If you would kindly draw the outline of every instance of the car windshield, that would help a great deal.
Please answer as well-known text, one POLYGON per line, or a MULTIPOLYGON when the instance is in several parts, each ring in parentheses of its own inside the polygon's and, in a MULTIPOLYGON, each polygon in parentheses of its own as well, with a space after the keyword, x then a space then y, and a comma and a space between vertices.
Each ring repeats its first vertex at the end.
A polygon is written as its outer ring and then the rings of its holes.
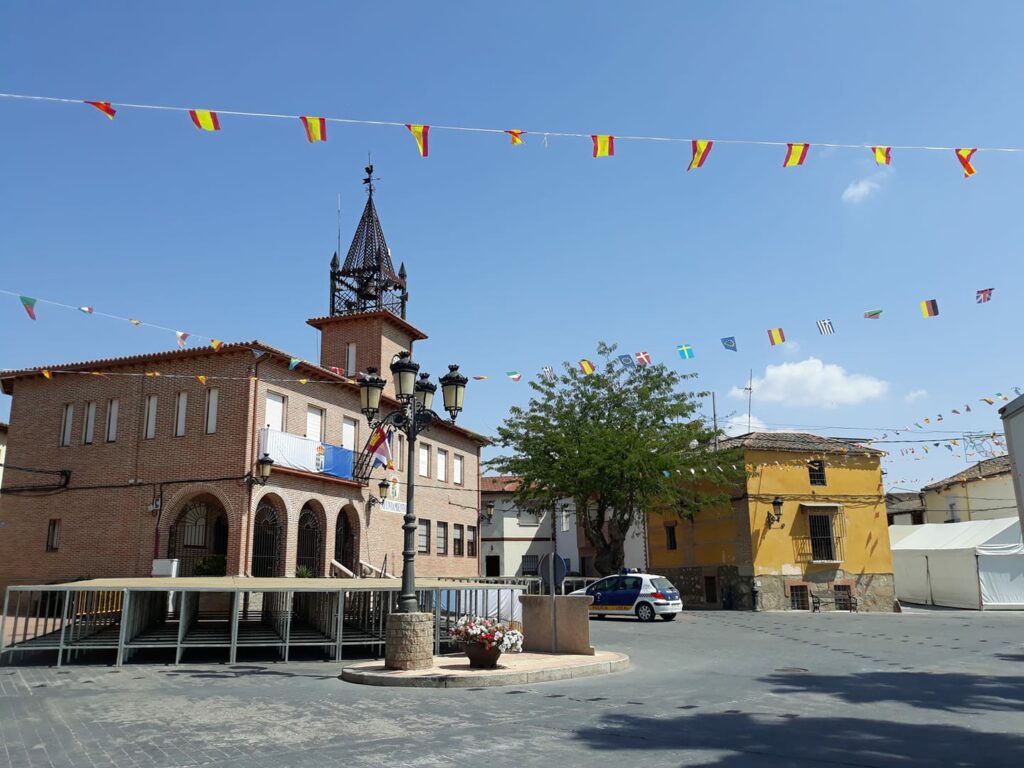
POLYGON ((676 591, 675 588, 668 579, 661 577, 658 577, 651 579, 652 584, 656 590, 663 592, 672 592, 676 591))

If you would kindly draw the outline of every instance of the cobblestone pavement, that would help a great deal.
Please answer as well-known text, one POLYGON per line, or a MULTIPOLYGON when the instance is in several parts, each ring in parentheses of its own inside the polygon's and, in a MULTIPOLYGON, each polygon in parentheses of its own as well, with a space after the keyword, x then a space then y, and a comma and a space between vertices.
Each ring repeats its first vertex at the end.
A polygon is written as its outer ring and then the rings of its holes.
POLYGON ((218 766, 222 768, 308 766, 442 766, 485 760, 494 765, 549 766, 800 766, 1024 766, 1024 615, 946 611, 920 611, 898 615, 777 613, 685 613, 672 623, 608 619, 591 623, 595 646, 629 653, 634 664, 628 672, 607 677, 497 689, 416 690, 354 686, 337 679, 337 666, 319 661, 214 663, 94 665, 0 667, 0 766, 218 766))

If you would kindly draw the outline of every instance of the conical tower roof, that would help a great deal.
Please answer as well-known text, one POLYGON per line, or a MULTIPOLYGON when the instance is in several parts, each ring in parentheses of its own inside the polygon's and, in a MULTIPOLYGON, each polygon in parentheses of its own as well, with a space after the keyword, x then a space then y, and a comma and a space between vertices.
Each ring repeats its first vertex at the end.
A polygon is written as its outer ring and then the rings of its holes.
POLYGON ((368 276, 375 273, 396 283, 402 282, 394 270, 390 254, 378 216, 371 188, 365 207, 341 270, 342 275, 357 277, 368 276))

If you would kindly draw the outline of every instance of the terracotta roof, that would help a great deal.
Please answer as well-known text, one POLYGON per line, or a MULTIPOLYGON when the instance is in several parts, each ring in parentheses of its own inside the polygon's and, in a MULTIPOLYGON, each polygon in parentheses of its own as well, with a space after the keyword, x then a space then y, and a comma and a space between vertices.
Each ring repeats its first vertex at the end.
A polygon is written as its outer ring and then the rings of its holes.
POLYGON ((9 428, 9 424, 4 422, 0 422, 0 432, 7 432, 9 428))
POLYGON ((888 514, 897 514, 924 511, 925 505, 921 493, 917 492, 895 492, 886 494, 886 510, 888 514))
POLYGON ((323 326, 336 322, 345 321, 354 318, 372 318, 377 317, 389 321, 409 334, 413 340, 423 340, 428 338, 427 334, 417 328, 407 321, 391 312, 385 310, 347 315, 334 315, 322 316, 308 319, 306 323, 318 329, 323 326))
POLYGON ((755 432, 725 439, 719 442, 720 449, 745 448, 755 450, 796 452, 805 453, 881 456, 884 452, 860 445, 858 440, 821 436, 808 433, 784 432, 755 432))
POLYGON ((519 487, 522 478, 514 476, 481 476, 480 481, 480 489, 482 493, 492 492, 515 492, 519 487))
POLYGON ((1000 456, 982 461, 958 473, 924 487, 921 491, 935 490, 961 483, 979 480, 1012 472, 1012 468, 1009 456, 1000 456))

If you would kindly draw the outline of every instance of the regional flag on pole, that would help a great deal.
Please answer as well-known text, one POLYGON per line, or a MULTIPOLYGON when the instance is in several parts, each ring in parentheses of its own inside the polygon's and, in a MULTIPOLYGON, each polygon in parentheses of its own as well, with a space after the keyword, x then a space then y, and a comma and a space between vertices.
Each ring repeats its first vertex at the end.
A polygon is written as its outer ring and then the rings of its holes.
POLYGON ((965 179, 973 176, 976 172, 971 162, 973 156, 977 150, 976 148, 957 148, 955 151, 957 158, 963 168, 965 179))
POLYGON ((799 144, 787 143, 787 153, 784 162, 784 167, 790 167, 803 165, 805 161, 810 144, 799 144))
POLYGON ((213 111, 203 110, 189 110, 189 116, 196 127, 205 131, 220 131, 219 119, 217 113, 213 111))
POLYGON ((579 366, 582 371, 585 375, 589 375, 595 372, 596 368, 592 362, 586 359, 581 359, 579 362, 579 366))
POLYGON ((593 147, 593 158, 610 156, 614 156, 615 152, 614 147, 614 136, 610 135, 592 135, 593 147))
POLYGON ((773 346, 781 344, 785 342, 785 336, 782 328, 774 328, 767 331, 771 345, 773 346))
POLYGON ((524 143, 521 137, 525 132, 521 130, 505 130, 504 132, 510 135, 512 145, 520 145, 524 143))
POLYGON ((936 300, 928 300, 920 302, 921 311, 924 318, 937 316, 939 312, 936 300))
POLYGON ((406 124, 407 129, 412 133, 416 141, 419 153, 423 157, 427 157, 429 152, 428 138, 429 134, 430 126, 428 125, 406 124))
POLYGON ((692 160, 687 170, 689 171, 703 166, 712 148, 713 144, 713 140, 691 140, 692 150, 692 160))
POLYGON ((324 142, 327 140, 326 118, 318 117, 300 116, 300 120, 304 126, 309 143, 324 142))
POLYGON ((371 468, 380 466, 387 467, 391 458, 390 443, 390 435, 385 431, 383 427, 378 426, 371 435, 366 447, 367 452, 373 457, 373 464, 371 468))
POLYGON ((871 148, 877 165, 891 165, 891 147, 885 146, 875 146, 871 148))
POLYGON ((116 115, 116 111, 109 102, 91 101, 84 101, 84 103, 92 106, 106 115, 112 121, 116 115))

